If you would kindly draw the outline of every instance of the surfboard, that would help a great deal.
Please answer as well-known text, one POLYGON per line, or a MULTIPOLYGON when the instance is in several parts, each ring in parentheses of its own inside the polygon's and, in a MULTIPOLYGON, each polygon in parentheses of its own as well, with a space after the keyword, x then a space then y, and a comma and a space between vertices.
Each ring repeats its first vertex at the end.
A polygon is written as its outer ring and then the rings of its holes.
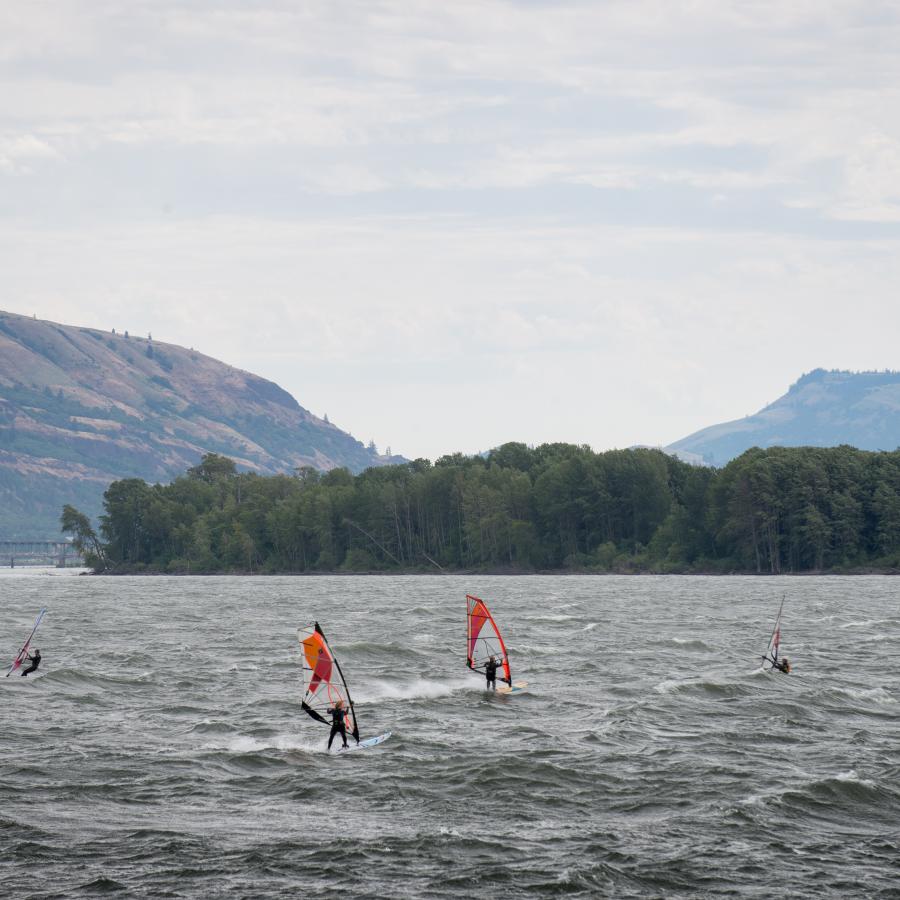
POLYGON ((350 744, 347 749, 340 749, 332 752, 344 753, 359 750, 369 749, 384 742, 391 736, 392 732, 388 732, 381 735, 363 740, 356 744, 350 744))
POLYGON ((511 695, 526 692, 528 683, 524 681, 518 681, 509 686, 504 684, 497 687, 496 692, 507 695, 511 695))

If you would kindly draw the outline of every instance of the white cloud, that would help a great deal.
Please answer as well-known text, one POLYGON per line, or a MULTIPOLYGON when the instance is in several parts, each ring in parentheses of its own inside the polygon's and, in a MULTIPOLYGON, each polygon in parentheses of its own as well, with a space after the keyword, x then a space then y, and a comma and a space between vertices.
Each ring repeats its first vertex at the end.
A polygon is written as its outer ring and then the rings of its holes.
POLYGON ((46 142, 30 134, 6 135, 0 133, 0 174, 30 174, 32 164, 37 161, 60 158, 60 154, 46 142))
POLYGON ((23 312, 168 337, 278 379, 308 405, 361 435, 410 454, 482 449, 505 439, 590 441, 598 446, 667 441, 770 400, 803 370, 819 365, 896 366, 891 344, 900 202, 900 19, 895 4, 850 0, 747 3, 731 0, 518 3, 501 0, 338 2, 135 2, 128 5, 54 0, 0 9, 0 255, 8 306, 23 312))
POLYGON ((900 139, 877 132, 861 135, 857 139, 856 148, 847 155, 844 166, 846 183, 843 201, 831 210, 835 218, 889 222, 900 222, 900 139))

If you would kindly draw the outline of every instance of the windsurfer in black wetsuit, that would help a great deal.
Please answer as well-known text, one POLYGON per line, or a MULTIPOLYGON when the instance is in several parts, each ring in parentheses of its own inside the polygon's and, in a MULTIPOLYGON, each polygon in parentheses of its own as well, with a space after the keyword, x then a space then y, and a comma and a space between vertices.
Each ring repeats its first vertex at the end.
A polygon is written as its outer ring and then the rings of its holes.
POLYGON ((40 650, 36 648, 33 655, 30 653, 26 652, 26 658, 31 664, 21 672, 21 676, 25 676, 37 670, 41 661, 41 654, 40 650))
POLYGON ((491 656, 485 665, 486 687, 491 690, 496 690, 496 673, 499 665, 494 656, 491 656))
POLYGON ((767 655, 763 657, 764 662, 770 662, 772 670, 777 670, 785 674, 789 674, 791 670, 791 666, 787 657, 784 657, 779 660, 778 654, 776 649, 771 656, 767 655))
POLYGON ((339 699, 335 701, 334 707, 327 709, 327 713, 332 716, 332 721, 331 732, 328 743, 328 750, 330 751, 333 741, 336 735, 340 734, 343 744, 342 749, 348 749, 345 720, 348 714, 344 707, 343 701, 339 699))
POLYGON ((791 666, 789 661, 785 656, 780 662, 777 658, 772 661, 773 665, 773 669, 776 669, 785 674, 789 674, 791 670, 791 666))

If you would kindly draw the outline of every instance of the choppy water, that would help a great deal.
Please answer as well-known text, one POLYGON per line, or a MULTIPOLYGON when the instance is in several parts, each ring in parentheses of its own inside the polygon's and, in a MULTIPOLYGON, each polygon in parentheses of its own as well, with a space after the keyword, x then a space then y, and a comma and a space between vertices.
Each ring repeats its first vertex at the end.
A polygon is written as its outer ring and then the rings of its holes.
POLYGON ((900 652, 899 580, 875 577, 773 579, 661 577, 46 578, 20 575, 0 578, 0 649, 10 658, 42 605, 50 607, 38 640, 47 674, 42 679, 0 679, 0 891, 8 896, 260 896, 455 897, 586 896, 900 897, 900 652), (328 730, 300 712, 295 627, 319 619, 351 682, 363 737, 393 730, 391 741, 371 751, 329 757, 324 751, 328 730), (512 699, 489 695, 463 666, 465 592, 485 597, 506 634, 515 677, 529 681, 532 692, 512 699), (785 593, 784 647, 796 674, 776 677, 756 670, 781 594, 785 593))

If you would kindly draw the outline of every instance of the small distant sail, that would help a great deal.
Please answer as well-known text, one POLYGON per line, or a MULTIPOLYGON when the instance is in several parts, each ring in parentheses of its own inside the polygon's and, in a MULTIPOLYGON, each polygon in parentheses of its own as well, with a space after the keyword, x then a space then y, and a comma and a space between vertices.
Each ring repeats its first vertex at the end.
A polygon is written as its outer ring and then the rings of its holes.
POLYGON ((764 662, 770 663, 770 669, 775 667, 775 665, 778 661, 781 639, 781 622, 784 603, 784 598, 783 596, 776 618, 774 628, 767 647, 765 655, 762 657, 764 662))
POLYGON ((352 699, 341 669, 317 621, 313 625, 298 629, 298 638, 302 654, 302 668, 305 692, 301 708, 315 720, 330 725, 330 719, 326 718, 327 710, 333 707, 338 699, 342 700, 344 708, 348 713, 345 722, 348 729, 355 739, 359 742, 359 731, 352 699))
POLYGON ((32 630, 18 654, 12 663, 6 675, 8 677, 20 668, 24 662, 31 643, 46 611, 46 608, 42 608, 38 615, 32 630))
POLYGON ((467 595, 467 665, 474 670, 483 669, 491 656, 495 657, 503 673, 502 678, 507 684, 511 684, 511 675, 507 651, 499 630, 491 614, 482 600, 472 595, 467 595))

